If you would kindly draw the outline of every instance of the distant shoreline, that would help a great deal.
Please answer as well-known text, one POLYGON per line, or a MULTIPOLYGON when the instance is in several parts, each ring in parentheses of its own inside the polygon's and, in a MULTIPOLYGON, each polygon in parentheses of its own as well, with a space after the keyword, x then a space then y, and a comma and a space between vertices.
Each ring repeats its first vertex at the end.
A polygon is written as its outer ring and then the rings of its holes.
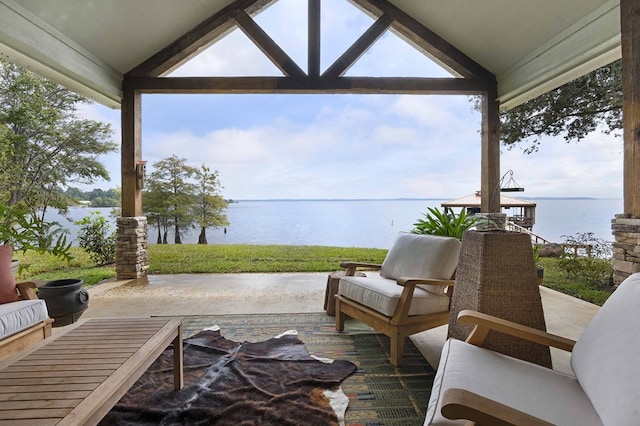
MULTIPOLYGON (((272 199, 233 199, 233 202, 307 202, 330 201, 411 201, 434 201, 447 200, 451 198, 299 198, 295 199, 285 198, 276 198, 272 199)), ((622 197, 616 198, 579 197, 530 197, 522 196, 516 198, 532 200, 622 200, 622 197)))

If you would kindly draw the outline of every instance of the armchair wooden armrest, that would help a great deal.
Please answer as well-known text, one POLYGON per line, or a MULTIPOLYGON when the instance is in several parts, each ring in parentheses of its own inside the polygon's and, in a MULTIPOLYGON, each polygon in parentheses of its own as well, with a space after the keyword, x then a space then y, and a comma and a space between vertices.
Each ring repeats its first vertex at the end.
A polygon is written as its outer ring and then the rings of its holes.
POLYGON ((340 267, 346 269, 345 276, 353 276, 358 268, 367 268, 373 270, 380 270, 382 265, 378 264, 358 262, 345 261, 340 263, 340 267))
POLYGON ((441 411, 444 416, 450 419, 462 419, 469 420, 471 425, 482 426, 480 425, 503 426, 521 425, 542 426, 550 426, 551 424, 541 419, 490 399, 469 391, 456 388, 452 388, 444 392, 442 403, 442 407, 441 411))
POLYGON ((547 346, 558 348, 567 351, 571 352, 576 341, 552 334, 530 327, 519 324, 479 312, 468 310, 463 310, 457 316, 459 324, 476 324, 473 330, 466 340, 466 342, 479 346, 483 343, 490 330, 493 330, 547 346))
POLYGON ((418 278, 406 277, 402 277, 397 279, 397 284, 402 286, 411 285, 417 285, 421 284, 430 285, 436 285, 445 287, 454 286, 455 280, 432 279, 418 278))
POLYGON ((19 298, 22 300, 34 300, 39 299, 34 291, 35 288, 37 288, 37 284, 33 281, 29 281, 25 282, 16 283, 16 288, 19 294, 19 298))

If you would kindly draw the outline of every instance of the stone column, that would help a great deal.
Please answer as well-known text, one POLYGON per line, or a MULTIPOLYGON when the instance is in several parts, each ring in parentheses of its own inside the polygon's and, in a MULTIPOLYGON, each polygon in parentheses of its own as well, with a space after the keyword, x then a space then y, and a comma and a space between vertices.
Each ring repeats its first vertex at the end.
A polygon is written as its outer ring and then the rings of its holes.
POLYGON ((612 221, 612 232, 614 236, 613 251, 613 257, 614 285, 618 285, 633 273, 640 272, 640 219, 636 218, 631 218, 630 214, 618 214, 612 221))
POLYGON ((146 217, 141 216, 139 217, 117 217, 116 265, 116 274, 118 279, 135 279, 145 277, 149 268, 148 255, 148 244, 147 221, 146 217))

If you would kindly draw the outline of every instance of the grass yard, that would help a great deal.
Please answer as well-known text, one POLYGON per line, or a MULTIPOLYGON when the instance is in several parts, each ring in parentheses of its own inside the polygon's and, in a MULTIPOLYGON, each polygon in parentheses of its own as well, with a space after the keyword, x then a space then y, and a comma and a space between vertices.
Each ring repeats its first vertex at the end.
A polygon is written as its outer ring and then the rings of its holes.
MULTIPOLYGON (((373 263, 382 263, 387 252, 383 249, 311 246, 257 245, 202 245, 190 244, 176 245, 149 245, 150 274, 244 273, 327 272, 339 269, 339 262, 346 260, 373 263)), ((18 280, 48 280, 64 278, 80 278, 89 286, 106 279, 115 277, 115 268, 111 266, 96 267, 81 248, 72 248, 74 259, 68 264, 53 257, 29 252, 24 255, 16 252, 15 257, 21 260, 21 270, 18 280)), ((544 285, 548 287, 601 306, 611 293, 612 288, 595 286, 569 278, 565 272, 558 267, 558 259, 542 257, 541 262, 545 269, 544 285)))

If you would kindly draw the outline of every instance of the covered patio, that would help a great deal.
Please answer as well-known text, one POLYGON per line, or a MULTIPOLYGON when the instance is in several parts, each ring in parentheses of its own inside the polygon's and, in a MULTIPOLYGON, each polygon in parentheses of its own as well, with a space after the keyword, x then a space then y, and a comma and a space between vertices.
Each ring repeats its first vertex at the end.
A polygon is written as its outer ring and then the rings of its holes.
POLYGON ((321 0, 308 0, 308 64, 297 64, 252 18, 276 1, 272 0, 252 0, 193 2, 187 8, 166 0, 114 4, 106 2, 79 8, 72 0, 55 3, 3 0, 0 4, 0 52, 9 60, 29 68, 103 104, 122 110, 122 217, 119 222, 119 246, 117 254, 117 273, 120 278, 144 277, 148 268, 146 222, 142 215, 143 144, 141 131, 142 95, 146 93, 319 93, 470 94, 482 96, 482 122, 479 146, 481 167, 481 212, 499 212, 499 193, 495 191, 500 178, 499 109, 509 109, 623 56, 625 108, 624 208, 611 227, 616 236, 615 279, 617 283, 640 268, 640 264, 633 254, 640 225, 637 154, 640 88, 637 70, 640 62, 637 3, 632 0, 579 0, 539 3, 487 1, 480 3, 350 0, 374 21, 370 28, 325 70, 320 70, 321 0), (283 77, 163 77, 230 32, 238 27, 282 73, 283 77), (386 31, 392 31, 451 73, 453 78, 345 77, 345 72, 386 31))
MULTIPOLYGON (((481 213, 500 212, 500 128, 499 113, 622 57, 624 102, 624 211, 611 220, 615 237, 614 278, 617 284, 640 269, 640 206, 640 80, 640 4, 635 0, 582 0, 533 2, 488 0, 482 2, 390 0, 349 0, 374 19, 370 28, 325 70, 320 67, 321 0, 308 0, 308 64, 297 64, 252 18, 276 0, 217 0, 189 2, 188 6, 169 0, 146 0, 90 3, 81 7, 73 0, 61 0, 54 3, 23 0, 0 0, 0 53, 10 61, 29 68, 107 106, 121 109, 121 164, 122 216, 118 220, 117 276, 121 281, 95 287, 92 305, 86 317, 156 315, 129 295, 109 300, 109 293, 150 285, 147 279, 147 221, 143 215, 142 194, 144 170, 142 126, 142 96, 151 93, 173 93, 226 94, 234 93, 299 94, 329 93, 430 95, 435 94, 477 95, 482 98, 482 119, 478 150, 481 167, 480 185, 481 213), (282 73, 282 77, 166 77, 170 72, 236 28, 241 29, 282 73), (451 73, 452 78, 346 77, 345 73, 385 31, 392 31, 451 73), (127 302, 134 302, 138 309, 135 314, 125 308, 127 302)), ((549 331, 576 338, 598 308, 546 289, 541 290, 549 331)), ((447 330, 440 327, 411 337, 432 366, 436 364, 447 330)), ((324 290, 324 277, 309 276, 309 299, 320 301, 315 292, 324 290)), ((279 296, 281 302, 268 305, 276 313, 295 305, 279 296)), ((173 315, 203 315, 186 307, 163 313, 173 315)), ((570 371, 565 356, 553 358, 561 371, 570 371)), ((237 308, 252 310, 240 293, 237 308)), ((232 276, 217 279, 240 279, 232 276)))

